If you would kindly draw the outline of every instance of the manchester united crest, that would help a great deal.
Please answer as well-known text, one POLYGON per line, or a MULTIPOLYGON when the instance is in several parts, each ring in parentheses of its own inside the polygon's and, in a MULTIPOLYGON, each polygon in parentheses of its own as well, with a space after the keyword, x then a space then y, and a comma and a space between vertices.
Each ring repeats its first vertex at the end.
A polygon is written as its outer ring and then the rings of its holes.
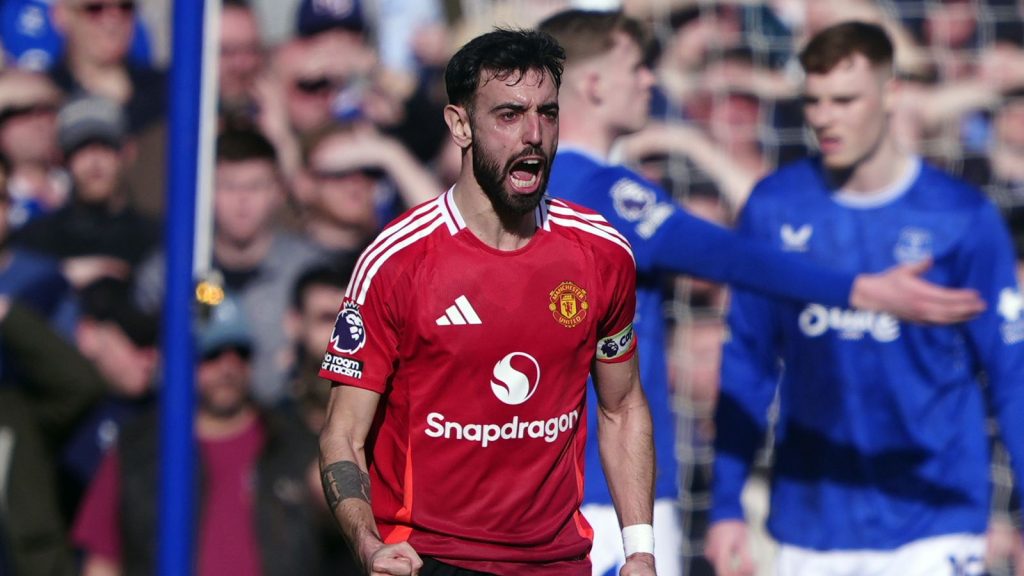
POLYGON ((570 328, 576 327, 586 318, 589 305, 587 301, 587 292, 575 283, 570 281, 564 281, 549 293, 550 299, 549 309, 555 320, 565 327, 570 328))

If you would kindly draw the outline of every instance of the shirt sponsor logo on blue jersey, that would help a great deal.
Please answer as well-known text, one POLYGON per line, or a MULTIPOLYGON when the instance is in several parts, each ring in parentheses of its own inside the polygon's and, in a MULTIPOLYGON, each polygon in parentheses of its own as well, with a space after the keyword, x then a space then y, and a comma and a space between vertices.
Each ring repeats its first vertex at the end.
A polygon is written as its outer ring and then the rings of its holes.
POLYGON ((673 212, 673 206, 665 202, 659 202, 654 191, 628 178, 623 178, 614 184, 611 190, 611 194, 615 210, 619 216, 628 222, 637 222, 636 232, 642 238, 648 239, 653 236, 658 229, 673 212))
POLYGON ((931 257, 933 253, 933 237, 931 232, 927 230, 919 228, 908 227, 901 230, 893 254, 894 258, 901 263, 912 263, 921 261, 931 257))
POLYGON ((879 342, 886 343, 894 341, 900 336, 899 320, 888 314, 869 311, 833 307, 829 308, 819 304, 810 304, 800 314, 798 318, 799 329, 805 336, 813 338, 822 336, 830 330, 836 331, 840 339, 851 340, 861 340, 867 335, 879 342))
POLYGON ((1008 287, 1000 290, 997 312, 1004 320, 1000 328, 1004 342, 1008 345, 1018 343, 1024 339, 1024 300, 1018 287, 1008 287))
POLYGON ((808 244, 813 232, 813 227, 809 224, 805 224, 796 229, 791 224, 783 224, 780 230, 780 236, 782 243, 782 248, 784 251, 799 252, 806 252, 808 249, 808 244))
POLYGON ((959 558, 950 554, 949 559, 951 571, 950 576, 981 576, 985 573, 985 562, 982 556, 975 554, 971 554, 959 558))
POLYGON ((614 184, 611 190, 611 194, 616 212, 624 219, 630 222, 637 222, 644 218, 656 202, 656 197, 653 191, 627 178, 623 178, 614 184))
POLYGON ((365 343, 366 337, 364 323, 358 305, 353 302, 346 302, 337 316, 334 329, 330 342, 330 348, 339 353, 353 353, 362 348, 365 343))

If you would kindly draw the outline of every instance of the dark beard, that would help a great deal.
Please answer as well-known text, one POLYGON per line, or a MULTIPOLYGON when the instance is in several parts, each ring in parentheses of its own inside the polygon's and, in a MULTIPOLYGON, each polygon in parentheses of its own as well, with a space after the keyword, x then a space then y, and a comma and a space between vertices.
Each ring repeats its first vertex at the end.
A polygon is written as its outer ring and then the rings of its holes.
POLYGON ((526 150, 519 156, 510 160, 502 170, 498 163, 488 158, 478 146, 475 139, 472 143, 473 167, 474 177, 490 201, 496 213, 503 223, 512 224, 537 208, 544 194, 550 171, 551 163, 547 161, 540 176, 541 183, 536 192, 528 195, 513 194, 506 191, 504 187, 505 176, 522 155, 535 154, 544 154, 536 148, 526 150))

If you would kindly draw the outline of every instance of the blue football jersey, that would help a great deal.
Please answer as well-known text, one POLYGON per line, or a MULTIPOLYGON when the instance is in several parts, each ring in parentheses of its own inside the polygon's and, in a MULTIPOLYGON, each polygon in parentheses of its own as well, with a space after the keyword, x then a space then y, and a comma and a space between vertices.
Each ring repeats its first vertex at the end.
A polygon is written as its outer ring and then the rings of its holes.
POLYGON ((743 211, 738 232, 747 237, 846 273, 878 272, 897 264, 934 259, 925 279, 939 284, 977 289, 990 307, 974 320, 959 325, 936 327, 904 323, 889 315, 818 302, 802 303, 771 300, 746 290, 734 291, 729 316, 730 338, 723 352, 721 391, 716 417, 713 519, 743 518, 739 495, 753 456, 763 441, 768 407, 777 392, 779 400, 769 530, 780 542, 820 550, 891 549, 931 535, 985 532, 989 511, 989 456, 986 432, 986 404, 997 416, 1019 480, 1024 468, 1024 304, 1017 284, 1013 249, 998 210, 975 189, 917 160, 898 183, 869 197, 829 189, 818 159, 809 159, 784 167, 759 183, 743 211), (984 386, 976 376, 981 370, 986 374, 984 386))
MULTIPOLYGON (((664 282, 670 274, 688 274, 711 280, 757 289, 777 297, 844 305, 848 300, 854 275, 828 271, 801 258, 743 238, 731 231, 691 215, 676 204, 667 192, 625 167, 610 164, 583 150, 562 146, 556 156, 548 188, 548 194, 589 207, 604 216, 631 243, 637 266, 637 306, 634 327, 637 336, 640 375, 652 412, 657 462, 656 498, 668 498, 677 496, 677 466, 675 456, 675 424, 669 387, 665 347, 664 282)), ((585 503, 611 503, 600 461, 595 434, 588 437, 585 503)), ((588 400, 589 417, 596 422, 596 398, 590 385, 588 400)))

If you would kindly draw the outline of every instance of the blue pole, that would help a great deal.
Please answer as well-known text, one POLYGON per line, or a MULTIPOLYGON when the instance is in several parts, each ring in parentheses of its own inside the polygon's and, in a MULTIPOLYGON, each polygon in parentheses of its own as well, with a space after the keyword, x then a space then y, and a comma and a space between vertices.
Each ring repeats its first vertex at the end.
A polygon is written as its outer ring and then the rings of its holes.
POLYGON ((158 573, 162 576, 185 576, 192 572, 192 550, 194 521, 193 466, 195 450, 193 434, 194 380, 194 354, 192 336, 193 253, 199 140, 204 0, 178 0, 173 3, 173 59, 170 76, 169 97, 169 133, 167 227, 165 242, 167 258, 166 281, 167 287, 163 313, 164 356, 161 425, 161 457, 159 551, 158 573))

